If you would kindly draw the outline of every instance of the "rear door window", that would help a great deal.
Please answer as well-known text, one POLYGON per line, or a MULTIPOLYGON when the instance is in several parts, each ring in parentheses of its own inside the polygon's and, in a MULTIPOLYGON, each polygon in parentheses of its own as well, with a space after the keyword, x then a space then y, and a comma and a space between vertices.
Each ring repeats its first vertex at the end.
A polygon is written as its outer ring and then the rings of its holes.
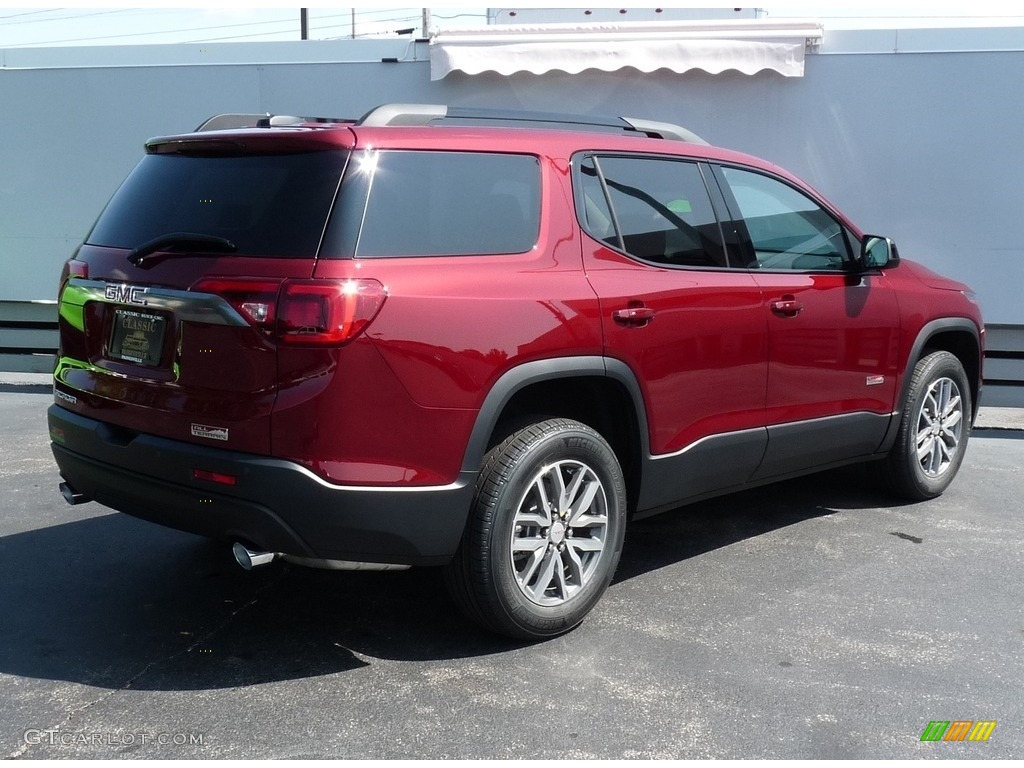
POLYGON ((325 254, 366 258, 420 256, 512 254, 530 250, 537 242, 540 219, 540 167, 538 158, 529 155, 438 151, 368 151, 357 157, 342 189, 340 204, 330 231, 325 254))
POLYGON ((342 150, 270 155, 208 155, 154 154, 145 156, 115 194, 85 241, 91 245, 132 249, 155 238, 172 233, 204 234, 225 238, 235 244, 239 255, 287 257, 315 257, 349 153, 342 150))
POLYGON ((665 158, 643 157, 602 156, 585 158, 580 166, 578 195, 579 217, 585 229, 594 237, 640 260, 666 266, 724 268, 727 262, 718 222, 701 170, 696 163, 665 158))

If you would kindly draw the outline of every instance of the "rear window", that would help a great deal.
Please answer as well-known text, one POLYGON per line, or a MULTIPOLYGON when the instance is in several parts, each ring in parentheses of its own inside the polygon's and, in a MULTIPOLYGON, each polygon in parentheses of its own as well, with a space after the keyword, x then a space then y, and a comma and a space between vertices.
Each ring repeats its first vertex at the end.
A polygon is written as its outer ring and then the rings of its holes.
POLYGON ((422 151, 367 151, 355 157, 343 187, 340 208, 331 227, 324 255, 370 258, 384 257, 521 253, 530 250, 537 241, 540 218, 540 170, 538 158, 528 155, 488 153, 422 151))
POLYGON ((93 245, 131 249, 167 233, 186 232, 227 238, 237 246, 237 253, 252 256, 312 257, 316 255, 349 152, 326 151, 295 154, 227 156, 146 155, 112 198, 85 242, 93 245))

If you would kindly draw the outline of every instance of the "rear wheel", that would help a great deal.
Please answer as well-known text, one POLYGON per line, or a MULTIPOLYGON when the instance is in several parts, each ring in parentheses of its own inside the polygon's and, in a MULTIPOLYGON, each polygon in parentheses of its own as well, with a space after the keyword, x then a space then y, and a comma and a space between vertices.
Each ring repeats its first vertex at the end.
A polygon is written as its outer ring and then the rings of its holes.
POLYGON ((927 355, 916 364, 911 381, 906 404, 896 441, 887 459, 888 474, 893 488, 902 495, 915 500, 934 498, 944 492, 955 476, 961 464, 970 434, 972 409, 971 394, 965 372, 959 360, 949 352, 939 351, 927 355))
POLYGON ((598 432, 576 421, 552 418, 518 430, 488 453, 478 480, 473 510, 459 549, 447 571, 447 582, 452 596, 469 617, 493 631, 513 637, 531 639, 554 636, 576 627, 596 604, 610 582, 620 556, 624 536, 626 503, 623 476, 614 452, 598 432))

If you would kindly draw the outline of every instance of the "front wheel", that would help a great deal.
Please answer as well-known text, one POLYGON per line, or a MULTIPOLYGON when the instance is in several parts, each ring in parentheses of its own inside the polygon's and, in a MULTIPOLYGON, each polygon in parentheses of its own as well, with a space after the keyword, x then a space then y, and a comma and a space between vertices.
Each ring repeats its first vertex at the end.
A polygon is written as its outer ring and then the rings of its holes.
POLYGON ((914 368, 904 411, 895 443, 887 459, 888 475, 895 491, 913 500, 924 500, 936 497, 945 491, 954 478, 962 462, 970 433, 972 408, 971 395, 966 375, 960 361, 949 352, 937 351, 921 359, 914 368))
POLYGON ((469 617, 491 630, 516 638, 535 639, 556 636, 579 625, 607 588, 617 565, 624 537, 626 509, 624 479, 614 452, 600 434, 579 422, 552 418, 520 429, 487 453, 477 484, 473 508, 460 547, 446 573, 451 596, 469 617))

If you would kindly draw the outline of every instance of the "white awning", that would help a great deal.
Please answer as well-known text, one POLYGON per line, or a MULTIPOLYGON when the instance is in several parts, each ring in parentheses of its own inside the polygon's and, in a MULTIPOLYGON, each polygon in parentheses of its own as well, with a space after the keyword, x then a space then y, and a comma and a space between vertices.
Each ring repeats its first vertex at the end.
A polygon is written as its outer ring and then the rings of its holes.
POLYGON ((816 49, 823 37, 823 27, 819 21, 758 19, 746 20, 603 24, 554 24, 527 26, 496 25, 477 29, 438 31, 430 39, 431 80, 439 80, 455 70, 474 75, 490 70, 506 76, 520 71, 536 74, 557 70, 575 74, 591 68, 610 72, 629 67, 648 73, 663 68, 679 73, 699 68, 714 75, 730 69, 749 75, 769 69, 791 78, 803 76, 805 51, 816 49))

